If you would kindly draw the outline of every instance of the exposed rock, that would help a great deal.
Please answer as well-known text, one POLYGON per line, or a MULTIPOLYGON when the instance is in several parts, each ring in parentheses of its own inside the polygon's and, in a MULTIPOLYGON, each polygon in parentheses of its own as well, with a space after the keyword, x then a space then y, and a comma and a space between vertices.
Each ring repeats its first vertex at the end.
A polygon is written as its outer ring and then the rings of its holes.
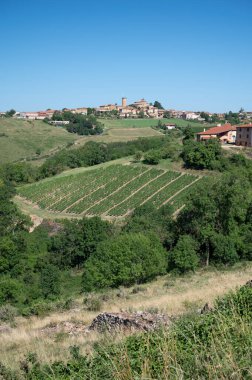
POLYGON ((107 331, 116 330, 136 330, 149 331, 154 329, 162 325, 167 325, 171 322, 167 315, 161 314, 153 314, 145 312, 131 313, 102 313, 97 316, 93 321, 88 330, 96 330, 100 332, 107 330, 107 331))

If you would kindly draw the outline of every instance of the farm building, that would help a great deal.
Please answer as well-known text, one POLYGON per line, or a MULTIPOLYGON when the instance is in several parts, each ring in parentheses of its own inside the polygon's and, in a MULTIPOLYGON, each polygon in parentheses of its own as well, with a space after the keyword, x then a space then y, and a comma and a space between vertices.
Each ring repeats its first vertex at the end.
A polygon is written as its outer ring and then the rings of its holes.
POLYGON ((252 145, 252 125, 251 123, 249 124, 241 125, 237 126, 237 132, 236 141, 236 145, 242 146, 246 146, 251 147, 252 145))
POLYGON ((236 139, 236 131, 237 127, 230 124, 224 124, 226 125, 218 126, 208 129, 209 130, 203 132, 197 133, 197 141, 201 141, 215 138, 219 139, 222 143, 235 143, 236 139))
POLYGON ((170 123, 166 123, 165 126, 167 130, 172 130, 176 128, 176 124, 170 123))

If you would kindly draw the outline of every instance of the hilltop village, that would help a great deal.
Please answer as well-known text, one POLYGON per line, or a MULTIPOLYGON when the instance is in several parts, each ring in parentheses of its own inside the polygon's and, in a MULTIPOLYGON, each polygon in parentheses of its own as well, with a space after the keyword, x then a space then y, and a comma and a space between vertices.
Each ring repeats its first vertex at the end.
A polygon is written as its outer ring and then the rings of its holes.
MULTIPOLYGON (((127 98, 123 97, 120 104, 107 104, 94 108, 90 107, 66 108, 59 110, 48 109, 43 111, 33 111, 23 112, 11 110, 11 116, 16 119, 25 120, 43 120, 48 122, 53 125, 68 125, 70 121, 61 117, 62 114, 70 113, 76 115, 88 116, 93 115, 98 118, 113 119, 165 119, 170 121, 164 124, 166 130, 170 130, 176 128, 176 122, 171 122, 172 119, 179 119, 196 123, 207 124, 208 128, 197 134, 197 141, 203 141, 211 139, 218 139, 223 144, 234 144, 239 146, 252 147, 252 112, 246 112, 242 109, 236 113, 231 112, 227 113, 212 113, 204 111, 191 111, 168 109, 164 109, 159 101, 155 101, 154 103, 150 103, 143 98, 130 104, 127 104, 127 98), (214 126, 209 129, 209 123, 214 126)), ((6 117, 9 112, 0 112, 0 117, 6 117)))

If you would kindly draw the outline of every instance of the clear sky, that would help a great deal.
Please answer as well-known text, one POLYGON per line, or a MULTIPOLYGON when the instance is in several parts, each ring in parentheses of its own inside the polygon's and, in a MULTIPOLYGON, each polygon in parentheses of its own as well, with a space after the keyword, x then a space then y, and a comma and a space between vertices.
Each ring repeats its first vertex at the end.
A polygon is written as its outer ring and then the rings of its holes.
POLYGON ((120 102, 122 96, 128 97, 129 103, 143 97, 150 101, 159 100, 167 108, 190 110, 207 110, 212 112, 233 111, 243 108, 252 112, 252 0, 89 0, 1 0, 0 15, 0 110, 14 108, 20 111, 37 110, 50 108, 59 109, 66 107, 95 106, 106 103, 120 102))

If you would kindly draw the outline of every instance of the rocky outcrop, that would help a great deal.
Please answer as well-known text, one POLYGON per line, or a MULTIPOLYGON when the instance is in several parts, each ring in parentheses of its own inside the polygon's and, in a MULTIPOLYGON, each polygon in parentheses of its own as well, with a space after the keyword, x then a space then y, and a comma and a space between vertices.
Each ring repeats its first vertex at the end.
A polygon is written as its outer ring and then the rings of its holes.
POLYGON ((149 331, 154 329, 162 325, 166 326, 170 324, 170 320, 167 315, 161 314, 154 314, 143 312, 131 313, 131 314, 123 312, 124 313, 102 313, 97 316, 93 321, 88 330, 96 330, 100 332, 106 331, 119 330, 131 330, 149 331))

